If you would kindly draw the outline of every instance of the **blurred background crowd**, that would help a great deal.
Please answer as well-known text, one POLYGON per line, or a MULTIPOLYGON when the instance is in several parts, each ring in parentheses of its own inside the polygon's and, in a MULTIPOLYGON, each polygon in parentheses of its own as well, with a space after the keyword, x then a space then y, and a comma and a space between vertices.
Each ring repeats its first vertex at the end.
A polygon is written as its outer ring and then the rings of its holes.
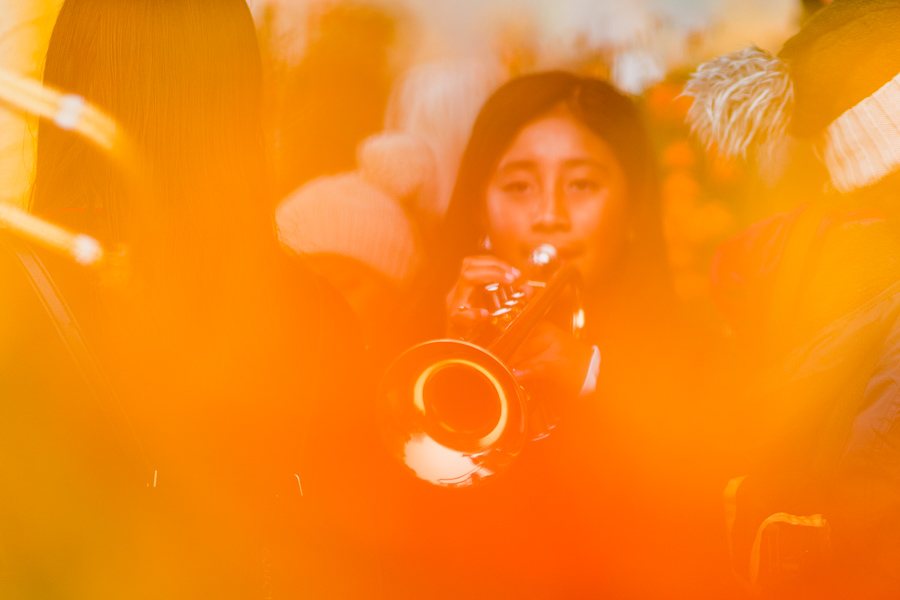
MULTIPOLYGON (((0 73, 19 73, 101 105, 142 147, 157 188, 134 186, 129 169, 115 176, 91 153, 72 153, 67 135, 23 113, 0 110, 0 199, 131 256, 123 282, 89 281, 90 304, 107 292, 127 327, 96 327, 103 351, 165 464, 159 471, 189 492, 172 503, 169 537, 158 535, 163 566, 140 566, 141 576, 170 568, 202 586, 190 563, 168 547, 180 544, 182 526, 199 514, 193 556, 207 556, 213 573, 227 575, 215 552, 253 568, 245 580, 271 587, 269 568, 291 572, 300 551, 321 562, 324 580, 309 582, 297 566, 296 585, 334 587, 334 597, 365 597, 370 586, 412 590, 408 598, 460 571, 459 589, 478 584, 487 598, 517 589, 537 597, 572 592, 582 580, 625 597, 652 597, 650 589, 717 598, 734 591, 721 526, 721 489, 771 438, 780 441, 780 397, 747 384, 805 339, 896 283, 900 252, 893 220, 854 205, 833 219, 802 207, 834 191, 812 145, 784 136, 740 156, 727 155, 689 129, 691 74, 716 55, 752 44, 775 52, 830 0, 249 0, 199 0, 156 4, 151 0, 66 0, 9 0, 0 0, 0 73), (550 240, 585 279, 586 308, 566 315, 565 328, 543 322, 508 357, 509 379, 532 394, 522 436, 543 441, 496 487, 451 497, 405 481, 374 452, 397 393, 383 405, 368 401, 391 360, 412 343, 449 337, 479 342, 477 317, 504 317, 500 284, 521 283, 534 250, 550 240), (499 551, 477 556, 486 566, 472 570, 470 549, 482 543, 499 551), (583 324, 587 345, 566 329, 574 321, 583 324), (797 218, 802 224, 792 245, 782 240, 797 218), (476 289, 498 309, 492 313, 475 301, 476 289), (194 498, 228 509, 215 515, 194 498)), ((422 480, 460 488, 506 468, 484 460, 462 485, 446 474, 422 474, 448 457, 404 429, 401 460, 422 480)), ((37 374, 20 389, 30 395, 45 378, 44 343, 13 310, 2 311, 40 369, 7 368, 10 381, 37 374)), ((842 86, 836 64, 874 53, 861 45, 815 65, 808 102, 842 86)), ((885 73, 896 74, 893 29, 883 24, 885 73)), ((528 275, 513 307, 545 280, 528 275)), ((830 351, 849 373, 855 356, 842 347, 830 351)), ((880 320, 892 328, 900 307, 898 299, 880 320)), ((867 487, 862 503, 845 514, 870 515, 867 487)), ((47 525, 46 539, 69 540, 47 525)), ((24 428, 19 447, 34 447, 24 428)), ((841 0, 819 18, 853 3, 841 0)))
MULTIPOLYGON (((715 246, 764 214, 795 206, 802 191, 790 186, 793 180, 814 189, 822 176, 813 160, 794 168, 795 177, 781 178, 777 159, 759 169, 722 157, 690 136, 684 118, 691 99, 678 96, 690 72, 706 59, 748 43, 775 50, 826 0, 646 0, 630 2, 579 0, 476 1, 412 0, 251 0, 264 60, 266 81, 265 118, 273 148, 278 197, 284 197, 314 178, 356 170, 358 149, 363 141, 384 129, 409 133, 430 146, 437 169, 429 184, 437 189, 419 194, 410 207, 425 232, 439 220, 451 194, 456 169, 477 111, 493 90, 514 75, 556 68, 605 79, 637 99, 648 122, 660 168, 665 236, 676 292, 700 324, 721 332, 724 327, 708 299, 708 273, 715 246)), ((60 0, 4 0, 0 21, 0 66, 38 78, 60 0)), ((4 200, 22 204, 30 183, 37 122, 10 111, 0 112, 0 189, 4 200)), ((411 276, 414 265, 384 267, 380 262, 376 267, 396 281, 411 276)), ((328 247, 328 251, 352 256, 361 249, 328 247)), ((371 243, 408 246, 414 241, 380 240, 371 243)), ((325 239, 309 242, 320 249, 339 242, 325 239)), ((388 172, 389 186, 419 184, 401 181, 388 172)), ((383 143, 368 154, 388 152, 383 143)), ((413 254, 423 252, 415 241, 413 254)))

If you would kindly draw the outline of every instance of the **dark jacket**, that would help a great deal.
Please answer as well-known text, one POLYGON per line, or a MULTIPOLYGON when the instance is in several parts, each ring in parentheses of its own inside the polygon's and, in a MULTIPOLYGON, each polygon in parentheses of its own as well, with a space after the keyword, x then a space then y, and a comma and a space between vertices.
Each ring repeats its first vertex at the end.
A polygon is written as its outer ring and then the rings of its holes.
POLYGON ((738 490, 735 529, 736 570, 747 573, 747 561, 759 524, 772 514, 823 515, 830 527, 836 562, 826 569, 816 564, 778 592, 793 597, 895 597, 900 589, 894 570, 900 536, 900 492, 894 436, 897 428, 898 318, 900 311, 900 245, 895 216, 866 197, 838 198, 766 220, 724 245, 718 255, 713 278, 717 298, 731 319, 736 334, 758 359, 756 382, 747 398, 741 416, 749 456, 747 478, 738 490))
POLYGON ((334 516, 321 508, 317 486, 304 469, 304 461, 329 461, 308 446, 306 433, 325 406, 364 401, 345 372, 361 362, 359 335, 349 311, 337 295, 287 257, 270 264, 272 286, 245 304, 217 298, 233 316, 210 335, 210 327, 182 328, 183 321, 153 311, 128 291, 108 286, 91 272, 47 252, 37 251, 82 326, 84 336, 111 383, 127 424, 109 419, 84 380, 9 248, 0 244, 0 331, 0 444, 3 566, 0 587, 3 596, 52 598, 269 597, 327 597, 357 591, 369 585, 365 563, 341 554, 352 543, 332 533, 334 516))

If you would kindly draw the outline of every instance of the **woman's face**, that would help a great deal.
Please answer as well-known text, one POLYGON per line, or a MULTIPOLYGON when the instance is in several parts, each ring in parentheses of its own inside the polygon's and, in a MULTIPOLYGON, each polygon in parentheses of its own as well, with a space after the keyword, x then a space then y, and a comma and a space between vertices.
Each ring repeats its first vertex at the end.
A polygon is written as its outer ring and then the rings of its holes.
POLYGON ((522 129, 500 161, 489 182, 486 193, 487 228, 494 254, 525 272, 531 251, 540 244, 549 243, 557 247, 562 261, 576 264, 587 281, 601 280, 616 260, 625 244, 628 216, 626 203, 628 192, 624 172, 608 144, 564 111, 557 111, 528 124, 522 129))

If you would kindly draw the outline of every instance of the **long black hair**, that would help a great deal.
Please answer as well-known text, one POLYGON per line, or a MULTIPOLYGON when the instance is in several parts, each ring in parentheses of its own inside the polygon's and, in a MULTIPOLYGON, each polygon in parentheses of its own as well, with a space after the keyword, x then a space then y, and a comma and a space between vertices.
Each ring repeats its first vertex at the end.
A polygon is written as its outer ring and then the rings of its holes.
POLYGON ((160 369, 184 380, 184 385, 203 386, 214 380, 222 387, 239 375, 252 385, 256 367, 249 366, 247 355, 259 361, 289 360, 303 345, 298 340, 319 330, 309 325, 321 287, 307 271, 292 263, 279 246, 275 226, 269 155, 262 123, 262 67, 254 22, 246 0, 65 0, 53 31, 46 61, 45 84, 64 92, 79 94, 114 119, 133 150, 129 167, 48 121, 40 122, 31 211, 75 230, 92 234, 111 247, 124 243, 131 276, 127 285, 111 290, 106 305, 119 312, 129 328, 141 328, 127 338, 142 341, 140 351, 168 364, 160 369), (128 171, 138 171, 147 189, 135 190, 128 171), (215 378, 194 376, 217 365, 226 372, 215 378))
POLYGON ((559 71, 549 71, 519 77, 499 88, 488 100, 478 116, 462 160, 456 183, 431 264, 422 287, 431 299, 443 297, 456 279, 461 261, 467 255, 483 253, 479 245, 485 234, 484 206, 486 189, 493 172, 507 149, 525 126, 558 107, 564 106, 572 116, 609 145, 624 171, 627 183, 629 215, 632 235, 625 255, 620 282, 631 291, 657 297, 672 294, 662 233, 658 181, 652 146, 639 110, 635 103, 604 81, 559 71))
POLYGON ((245 0, 180 0, 172 3, 153 0, 65 0, 51 36, 44 74, 45 85, 82 96, 113 118, 135 150, 132 159, 149 189, 130 190, 121 163, 44 119, 39 123, 35 178, 30 209, 37 214, 97 237, 108 245, 128 244, 136 267, 144 279, 175 282, 212 292, 264 253, 277 249, 268 163, 261 118, 261 62, 252 16, 245 0))

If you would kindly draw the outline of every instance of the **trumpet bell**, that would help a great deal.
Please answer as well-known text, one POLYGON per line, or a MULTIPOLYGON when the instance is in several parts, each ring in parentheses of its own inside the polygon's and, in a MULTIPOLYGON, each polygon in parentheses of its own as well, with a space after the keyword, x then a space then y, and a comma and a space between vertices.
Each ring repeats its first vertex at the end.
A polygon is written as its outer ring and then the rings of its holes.
POLYGON ((526 439, 523 391, 508 368, 490 352, 470 342, 445 339, 426 342, 410 349, 397 358, 382 380, 378 395, 380 430, 390 452, 420 479, 443 487, 464 487, 474 485, 507 467, 519 453, 526 439))

